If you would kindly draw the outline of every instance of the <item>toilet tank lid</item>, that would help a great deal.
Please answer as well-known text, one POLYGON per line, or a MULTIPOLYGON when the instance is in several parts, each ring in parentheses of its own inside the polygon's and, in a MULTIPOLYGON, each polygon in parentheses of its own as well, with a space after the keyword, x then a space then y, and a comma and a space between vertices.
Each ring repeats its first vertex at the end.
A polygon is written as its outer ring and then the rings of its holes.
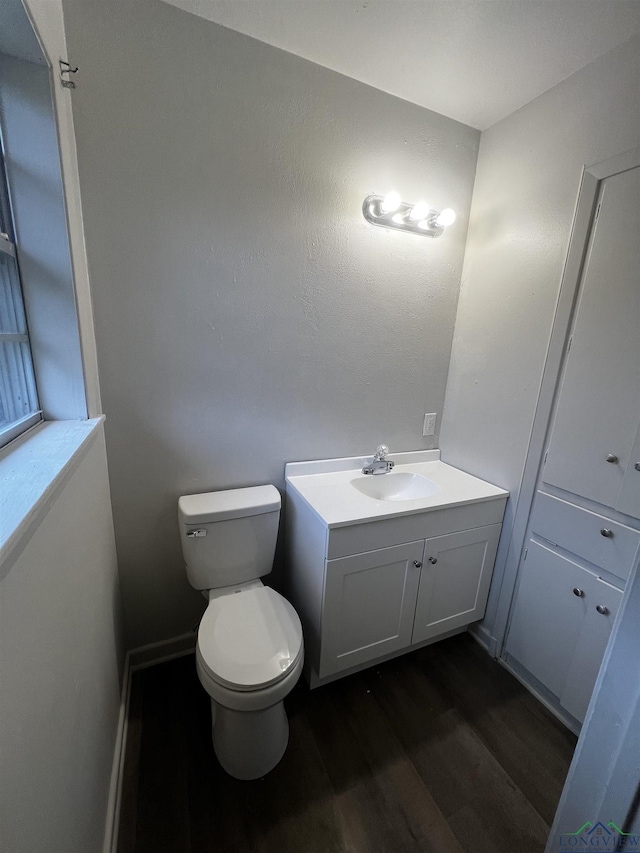
POLYGON ((281 508, 281 499, 278 490, 272 485, 261 486, 220 491, 184 496, 179 497, 178 506, 180 521, 186 525, 201 524, 277 511, 281 508))

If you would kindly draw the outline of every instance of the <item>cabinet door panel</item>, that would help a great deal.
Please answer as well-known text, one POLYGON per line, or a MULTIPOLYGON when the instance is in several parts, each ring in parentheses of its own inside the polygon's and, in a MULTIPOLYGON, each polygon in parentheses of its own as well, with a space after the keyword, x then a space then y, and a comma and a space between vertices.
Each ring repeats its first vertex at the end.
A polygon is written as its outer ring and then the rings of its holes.
POLYGON ((343 558, 327 561, 323 614, 323 625, 319 676, 323 677, 382 656, 410 645, 413 620, 424 543, 420 541, 343 558))
POLYGON ((498 524, 427 539, 425 543, 424 559, 418 594, 413 634, 414 644, 481 619, 484 613, 501 528, 498 524))
POLYGON ((530 539, 527 546, 527 559, 521 562, 520 575, 506 646, 506 652, 558 697, 562 694, 587 611, 588 589, 595 580, 595 576, 571 561, 530 539), (572 592, 575 587, 585 594, 579 597, 572 592))
POLYGON ((584 718, 616 615, 622 598, 622 591, 597 578, 590 586, 585 599, 587 611, 578 640, 575 654, 569 666, 568 676, 560 698, 562 706, 577 719, 582 722, 584 718), (598 613, 597 606, 606 607, 607 613, 598 613))
POLYGON ((605 179, 603 184, 599 218, 594 226, 585 268, 570 350, 567 358, 550 440, 548 457, 543 473, 543 481, 607 506, 616 507, 640 417, 640 385, 638 378, 640 359, 640 287, 637 279, 640 266, 640 215, 637 201, 640 194, 640 167, 605 179), (618 458, 617 462, 606 462, 609 453, 618 458))
POLYGON ((623 478, 621 489, 615 508, 620 512, 636 518, 640 518, 640 426, 639 426, 631 453, 630 460, 623 478))

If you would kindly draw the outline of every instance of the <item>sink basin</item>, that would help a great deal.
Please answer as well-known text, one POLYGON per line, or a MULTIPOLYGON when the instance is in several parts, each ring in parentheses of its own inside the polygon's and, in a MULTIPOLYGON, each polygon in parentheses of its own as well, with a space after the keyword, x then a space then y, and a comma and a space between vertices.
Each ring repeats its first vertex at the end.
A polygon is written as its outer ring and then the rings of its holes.
POLYGON ((402 473, 391 473, 363 476, 351 480, 351 485, 361 493, 376 500, 393 501, 412 500, 429 497, 440 491, 440 487, 431 480, 422 475, 408 472, 402 473))

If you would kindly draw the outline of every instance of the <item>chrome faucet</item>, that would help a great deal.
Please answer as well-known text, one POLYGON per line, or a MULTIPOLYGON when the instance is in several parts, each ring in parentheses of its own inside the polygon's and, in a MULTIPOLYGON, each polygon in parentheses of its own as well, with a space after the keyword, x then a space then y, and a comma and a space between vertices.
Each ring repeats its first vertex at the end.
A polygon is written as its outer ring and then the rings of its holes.
POLYGON ((395 463, 392 461, 387 461, 386 457, 389 452, 389 446, 382 444, 377 448, 372 462, 366 465, 362 469, 362 473, 368 475, 377 475, 387 473, 394 467, 395 463))

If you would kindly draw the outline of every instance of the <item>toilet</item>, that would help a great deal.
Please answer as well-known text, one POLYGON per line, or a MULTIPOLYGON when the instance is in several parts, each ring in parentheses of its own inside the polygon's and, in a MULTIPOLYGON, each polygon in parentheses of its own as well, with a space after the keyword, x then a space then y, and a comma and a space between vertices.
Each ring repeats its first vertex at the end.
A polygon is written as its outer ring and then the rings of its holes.
POLYGON ((245 780, 260 778, 276 766, 284 754, 288 742, 289 728, 283 700, 296 684, 302 669, 304 653, 301 622, 293 606, 274 590, 263 585, 260 578, 272 572, 281 506, 280 494, 274 486, 267 485, 179 497, 178 510, 182 547, 187 575, 191 585, 207 596, 209 603, 199 626, 196 653, 196 668, 201 683, 211 698, 213 746, 220 764, 232 777, 245 780))

